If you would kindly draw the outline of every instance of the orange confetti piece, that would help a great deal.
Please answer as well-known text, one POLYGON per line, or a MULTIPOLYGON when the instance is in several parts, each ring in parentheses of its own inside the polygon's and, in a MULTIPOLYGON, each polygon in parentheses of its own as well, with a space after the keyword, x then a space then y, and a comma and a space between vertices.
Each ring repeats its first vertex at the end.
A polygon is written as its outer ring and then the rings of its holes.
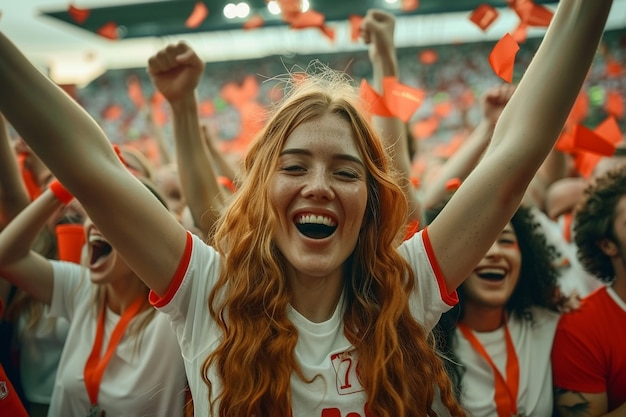
MULTIPOLYGON (((413 124, 411 131, 413 136, 419 140, 423 140, 427 139, 433 135, 437 130, 439 126, 439 119, 434 116, 419 121, 413 124)), ((445 156, 447 155, 437 154, 440 156, 445 156)))
POLYGON ((594 168, 603 157, 602 155, 586 152, 580 152, 576 154, 574 161, 574 165, 583 178, 589 178, 593 172, 594 168))
POLYGON ((622 65, 618 62, 612 59, 608 59, 606 63, 605 74, 609 77, 620 77, 623 73, 623 69, 622 65))
POLYGON ((613 116, 618 119, 621 119, 624 115, 624 100, 622 96, 619 92, 615 91, 608 91, 604 108, 608 114, 613 116))
POLYGON ((571 133, 564 131, 559 137, 555 145, 555 149, 561 152, 566 153, 570 153, 574 151, 574 137, 571 133))
POLYGON ((381 95, 377 93, 364 78, 361 82, 359 91, 361 99, 365 105, 366 108, 371 114, 383 117, 393 117, 393 115, 386 106, 384 101, 381 95))
POLYGON ((588 95, 585 90, 581 90, 569 114, 565 124, 570 130, 574 126, 579 123, 586 118, 588 113, 589 107, 589 102, 588 95))
POLYGON ((82 9, 77 7, 73 5, 70 5, 68 9, 68 13, 73 20, 79 24, 83 24, 86 21, 90 14, 90 10, 88 9, 82 9))
POLYGON ((118 39, 118 28, 117 24, 113 22, 109 22, 102 26, 97 30, 97 34, 103 37, 111 40, 115 40, 118 39))
POLYGON ((589 152, 605 156, 612 156, 615 151, 615 146, 606 140, 596 132, 580 124, 575 126, 573 133, 574 141, 574 147, 575 149, 589 152))
POLYGON ((522 22, 521 21, 511 34, 513 38, 513 40, 519 44, 524 43, 527 39, 528 25, 522 22))
POLYGON ((533 6, 530 11, 530 12, 523 21, 529 26, 538 27, 548 27, 554 14, 554 12, 544 6, 533 4, 533 6))
POLYGON ((143 108, 145 104, 145 99, 142 91, 141 86, 139 79, 135 76, 128 78, 127 87, 127 93, 129 97, 134 104, 138 109, 143 108))
POLYGON ((256 29, 264 26, 265 22, 263 18, 259 15, 254 15, 247 21, 243 24, 243 28, 247 30, 256 29))
POLYGON ((206 117, 211 116, 215 113, 215 107, 212 101, 208 100, 204 100, 199 103, 199 113, 202 117, 206 117))
POLYGON ((360 27, 364 17, 359 15, 350 15, 349 17, 350 31, 350 38, 352 42, 356 42, 359 40, 360 36, 360 27))
POLYGON ((406 123, 420 106, 423 102, 425 95, 424 91, 419 89, 402 84, 394 77, 383 77, 383 98, 388 109, 397 117, 406 123))
POLYGON ((431 65, 437 62, 438 58, 438 56, 437 52, 431 49, 426 49, 428 50, 421 51, 419 55, 419 61, 424 65, 431 65))
POLYGON ((610 143, 616 146, 621 143, 623 135, 617 122, 613 116, 609 116, 601 123, 594 129, 594 132, 610 143))
POLYGON ((277 0, 279 6, 281 11, 281 15, 283 20, 288 23, 292 22, 295 19, 302 13, 300 2, 299 0, 277 0))
POLYGON ((200 26, 209 14, 209 10, 203 2, 199 1, 200 2, 196 2, 194 8, 191 13, 188 17, 185 22, 185 26, 192 29, 200 26))
POLYGON ((418 9, 419 7, 419 0, 402 0, 401 10, 404 12, 410 12, 418 9))
POLYGON ((509 7, 513 9, 520 18, 523 23, 529 26, 542 27, 548 27, 554 13, 549 9, 544 6, 538 5, 531 0, 507 0, 509 7))
POLYGON ((109 106, 104 110, 102 115, 103 119, 111 121, 117 120, 122 116, 123 112, 123 111, 122 107, 116 104, 114 104, 109 106))
POLYGON ((324 35, 326 37, 332 42, 334 42, 336 38, 336 34, 335 29, 332 28, 326 25, 323 25, 323 26, 319 28, 324 35))
POLYGON ((496 43, 489 56, 489 61, 492 68, 498 76, 507 82, 511 83, 512 81, 515 57, 519 49, 519 45, 515 41, 511 35, 507 33, 496 43))
POLYGON ((434 115, 435 115, 440 118, 444 118, 450 115, 454 107, 452 102, 448 101, 444 101, 446 102, 437 103, 434 107, 433 111, 434 115))
POLYGON ((499 14, 496 9, 492 6, 487 4, 481 4, 475 9, 471 12, 469 19, 478 26, 481 30, 485 31, 497 18, 499 14))
POLYGON ((165 98, 160 92, 155 92, 151 99, 151 104, 152 116, 155 123, 159 126, 164 126, 167 122, 167 116, 163 109, 163 105, 165 102, 165 98))
POLYGON ((312 10, 306 11, 308 12, 301 13, 290 22, 291 28, 296 29, 302 29, 314 27, 315 28, 320 28, 324 26, 325 16, 321 13, 312 10))

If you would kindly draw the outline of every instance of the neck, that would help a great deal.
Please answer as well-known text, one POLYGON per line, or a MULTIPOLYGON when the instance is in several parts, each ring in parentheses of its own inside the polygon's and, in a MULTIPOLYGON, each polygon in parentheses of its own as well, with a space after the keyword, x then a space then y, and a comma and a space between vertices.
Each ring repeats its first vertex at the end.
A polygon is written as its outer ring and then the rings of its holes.
POLYGON ((615 292, 622 300, 622 301, 626 302, 626 273, 621 272, 623 273, 618 272, 612 285, 612 287, 615 292))
POLYGON ((341 296, 343 280, 341 276, 320 278, 318 277, 305 277, 300 276, 290 279, 290 283, 292 294, 290 302, 291 306, 310 321, 318 323, 323 322, 331 318, 335 310, 341 296))
POLYGON ((111 283, 107 284, 105 289, 106 293, 106 302, 108 307, 117 314, 120 315, 139 297, 144 297, 147 301, 147 294, 143 283, 137 278, 133 279, 121 279, 111 283))
POLYGON ((474 331, 479 332, 488 332, 496 330, 504 324, 504 307, 493 307, 469 303, 466 303, 465 307, 464 316, 461 322, 474 331))

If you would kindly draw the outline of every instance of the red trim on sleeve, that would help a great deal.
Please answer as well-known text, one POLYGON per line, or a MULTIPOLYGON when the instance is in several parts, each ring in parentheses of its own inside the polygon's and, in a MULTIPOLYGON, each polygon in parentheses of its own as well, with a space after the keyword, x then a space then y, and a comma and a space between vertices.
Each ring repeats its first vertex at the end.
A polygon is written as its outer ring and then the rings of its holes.
POLYGON ((150 291, 149 298, 150 303, 155 307, 158 308, 165 306, 170 302, 178 290, 182 282, 188 268, 191 256, 192 248, 192 234, 187 230, 186 246, 180 262, 167 290, 163 297, 159 297, 154 291, 150 291))
POLYGON ((444 276, 442 272, 438 262, 435 256, 428 234, 428 226, 426 226, 423 231, 423 238, 424 244, 428 258, 435 274, 440 292, 442 296, 442 300, 447 304, 451 306, 456 305, 459 301, 456 291, 454 291, 451 293, 448 291, 444 276))

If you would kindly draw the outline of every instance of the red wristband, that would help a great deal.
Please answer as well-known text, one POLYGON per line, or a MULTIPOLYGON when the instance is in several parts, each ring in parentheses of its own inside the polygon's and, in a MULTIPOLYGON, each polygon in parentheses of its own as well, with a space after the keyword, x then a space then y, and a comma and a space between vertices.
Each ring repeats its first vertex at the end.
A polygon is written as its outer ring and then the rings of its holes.
POLYGON ((48 187, 55 196, 59 201, 66 205, 70 203, 74 198, 74 197, 59 181, 55 179, 50 183, 48 187))

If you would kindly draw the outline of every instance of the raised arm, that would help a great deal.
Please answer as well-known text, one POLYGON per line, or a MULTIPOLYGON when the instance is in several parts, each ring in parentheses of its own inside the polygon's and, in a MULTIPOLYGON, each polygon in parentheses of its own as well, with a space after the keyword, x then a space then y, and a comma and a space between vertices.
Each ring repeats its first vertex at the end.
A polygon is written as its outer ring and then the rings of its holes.
POLYGON ((468 176, 478 163, 490 142, 496 123, 502 111, 509 100, 516 87, 507 84, 491 87, 481 96, 482 116, 480 122, 461 146, 444 164, 436 177, 424 186, 424 208, 429 209, 435 207, 447 198, 446 181, 456 178, 462 181, 468 176))
POLYGON ((172 110, 177 163, 182 189, 196 226, 205 233, 209 235, 224 206, 224 200, 214 167, 214 162, 204 144, 199 120, 196 90, 204 69, 204 64, 191 48, 182 42, 168 46, 150 58, 148 66, 149 73, 156 88, 168 101, 172 110))
POLYGON ((73 100, 29 62, 4 34, 0 35, 0 109, 12 125, 52 172, 80 202, 89 216, 98 226, 107 239, 122 255, 131 268, 159 295, 164 294, 177 268, 185 248, 186 234, 184 229, 169 212, 119 161, 108 139, 94 120, 73 100))
MULTIPOLYGON (((399 75, 396 51, 394 40, 395 18, 392 14, 381 10, 369 9, 361 25, 361 36, 365 43, 369 45, 369 58, 372 64, 373 78, 373 87, 378 90, 379 95, 383 93, 383 78, 388 77, 398 77, 399 75)), ((409 220, 422 221, 422 209, 420 200, 417 192, 410 182, 412 159, 409 151, 407 127, 401 119, 394 117, 373 116, 372 121, 392 155, 395 168, 405 180, 402 184, 409 203, 409 220)))
POLYGON ((21 177, 15 153, 10 142, 4 117, 0 113, 0 231, 22 210, 30 203, 27 191, 21 177))
MULTIPOLYGON (((22 210, 29 204, 29 196, 20 175, 19 168, 14 150, 11 145, 7 130, 6 122, 2 114, 0 114, 0 232, 22 210)), ((11 290, 11 286, 9 282, 0 278, 0 302, 7 305, 9 295, 11 290)))
POLYGON ((457 191, 441 213, 429 227, 429 235, 435 255, 440 265, 450 291, 457 288, 483 256, 518 207, 527 187, 554 144, 581 88, 594 56, 611 6, 612 0, 561 0, 547 32, 534 58, 497 122, 491 142, 483 158, 457 191))
POLYGON ((7 281, 23 290, 37 300, 47 304, 51 302, 53 283, 53 271, 49 260, 31 249, 37 236, 52 216, 64 209, 64 204, 47 188, 43 193, 21 211, 0 233, 0 276, 7 281))

